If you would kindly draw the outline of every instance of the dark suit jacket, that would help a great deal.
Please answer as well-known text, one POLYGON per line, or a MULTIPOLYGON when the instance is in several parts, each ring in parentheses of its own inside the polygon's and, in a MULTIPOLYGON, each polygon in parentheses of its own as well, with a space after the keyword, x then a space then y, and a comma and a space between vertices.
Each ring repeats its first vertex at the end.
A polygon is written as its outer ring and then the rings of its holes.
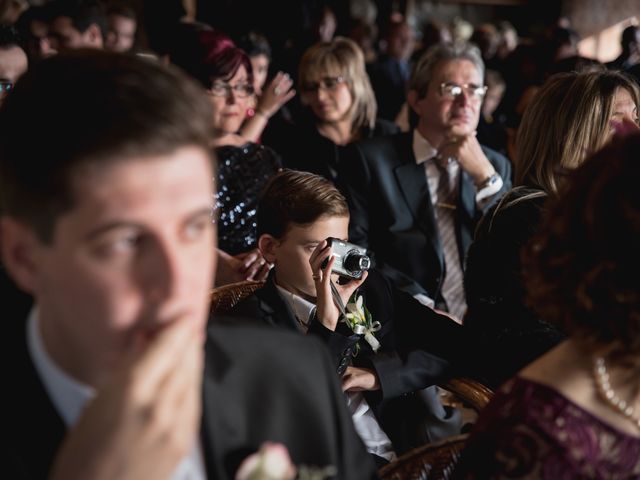
MULTIPOLYGON (((338 145, 318 132, 314 119, 307 114, 303 116, 296 125, 281 123, 270 124, 262 136, 263 143, 270 146, 281 155, 283 164, 286 168, 314 173, 322 176, 333 182, 336 178, 339 164, 345 147, 338 145)), ((383 120, 377 120, 373 129, 363 129, 363 138, 370 138, 394 134, 399 131, 398 127, 393 123, 383 120)))
MULTIPOLYGON (((415 301, 410 295, 393 288, 383 276, 373 270, 359 291, 374 320, 381 322, 382 328, 374 334, 382 346, 375 354, 368 343, 358 335, 353 334, 345 324, 340 323, 333 332, 314 319, 309 326, 309 333, 321 338, 330 350, 336 370, 341 373, 348 364, 374 370, 379 378, 381 390, 364 394, 382 427, 390 438, 397 452, 402 452, 423 443, 459 433, 459 418, 443 408, 439 402, 434 389, 424 392, 417 392, 451 375, 463 361, 466 341, 463 330, 458 324, 415 301), (357 343, 360 350, 355 354, 357 343)), ((228 315, 256 319, 271 325, 298 331, 297 321, 287 302, 280 295, 271 275, 265 286, 236 306, 228 315)))
MULTIPOLYGON (((313 339, 302 339, 297 335, 269 329, 235 325, 213 325, 208 331, 203 389, 203 416, 201 438, 208 479, 232 478, 241 460, 267 440, 282 442, 288 447, 293 463, 318 466, 335 465, 340 479, 367 479, 375 477, 375 467, 355 431, 336 378, 334 369, 323 346, 313 339)), ((9 395, 5 395, 3 431, 8 444, 8 462, 3 462, 3 474, 12 479, 45 479, 56 452, 65 434, 65 426, 50 401, 28 355, 23 328, 22 338, 17 338, 12 346, 11 364, 3 364, 9 375, 9 395)))
MULTIPOLYGON (((371 139, 351 145, 342 162, 338 182, 347 196, 351 213, 349 232, 350 241, 371 250, 378 266, 395 269, 412 278, 437 302, 441 301, 440 290, 444 276, 443 255, 427 183, 424 165, 417 165, 412 148, 412 131, 388 137, 371 139)), ((460 177, 458 206, 456 214, 457 241, 463 265, 465 254, 472 240, 476 224, 484 212, 476 207, 475 196, 476 191, 472 178, 465 172, 461 172, 460 177)), ((511 187, 511 168, 508 160, 498 153, 483 147, 483 151, 504 181, 503 192, 511 187)))

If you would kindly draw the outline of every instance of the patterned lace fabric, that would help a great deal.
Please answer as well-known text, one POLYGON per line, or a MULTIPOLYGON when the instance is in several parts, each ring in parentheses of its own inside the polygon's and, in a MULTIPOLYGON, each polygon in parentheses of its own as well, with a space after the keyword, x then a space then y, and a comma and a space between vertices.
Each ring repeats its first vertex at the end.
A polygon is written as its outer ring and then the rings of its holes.
POLYGON ((627 435, 604 423, 551 388, 516 376, 503 385, 481 415, 469 440, 456 469, 454 478, 466 478, 490 479, 501 478, 566 480, 571 479, 640 479, 640 438, 627 435))
POLYGON ((279 156, 271 149, 262 145, 248 143, 242 147, 232 146, 223 146, 215 149, 218 161, 217 184, 218 191, 215 197, 215 208, 217 216, 218 228, 218 247, 224 251, 233 255, 244 252, 256 247, 257 242, 256 233, 256 215, 258 199, 269 178, 281 168, 281 162, 279 156))

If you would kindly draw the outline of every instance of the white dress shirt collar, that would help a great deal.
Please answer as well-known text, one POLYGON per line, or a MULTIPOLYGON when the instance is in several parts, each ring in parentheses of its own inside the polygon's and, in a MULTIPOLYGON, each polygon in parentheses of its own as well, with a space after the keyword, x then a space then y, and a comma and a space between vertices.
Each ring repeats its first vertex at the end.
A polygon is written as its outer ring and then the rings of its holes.
POLYGON ((427 139, 422 136, 418 129, 413 129, 413 138, 412 147, 416 162, 419 165, 432 158, 438 155, 438 150, 431 145, 427 139))
POLYGON ((298 322, 299 327, 305 334, 308 329, 311 316, 316 307, 314 303, 310 302, 302 297, 295 294, 276 284, 279 293, 288 304, 292 310, 298 322))
POLYGON ((27 347, 35 368, 54 407, 68 428, 75 424, 88 402, 95 397, 95 390, 90 386, 84 384, 73 378, 59 367, 46 351, 40 329, 40 323, 37 306, 31 310, 27 323, 27 347))

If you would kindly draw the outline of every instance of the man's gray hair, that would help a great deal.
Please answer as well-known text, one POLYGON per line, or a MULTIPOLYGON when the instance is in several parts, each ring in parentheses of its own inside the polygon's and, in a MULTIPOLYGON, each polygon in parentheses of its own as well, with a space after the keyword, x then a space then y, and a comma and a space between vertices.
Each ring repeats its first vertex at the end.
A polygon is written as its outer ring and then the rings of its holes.
POLYGON ((420 98, 424 97, 427 90, 435 69, 438 64, 444 61, 467 60, 474 64, 484 82, 484 76, 485 68, 480 51, 476 46, 470 43, 462 42, 455 43, 443 43, 437 44, 430 48, 419 60, 414 68, 410 79, 408 88, 417 92, 420 98))

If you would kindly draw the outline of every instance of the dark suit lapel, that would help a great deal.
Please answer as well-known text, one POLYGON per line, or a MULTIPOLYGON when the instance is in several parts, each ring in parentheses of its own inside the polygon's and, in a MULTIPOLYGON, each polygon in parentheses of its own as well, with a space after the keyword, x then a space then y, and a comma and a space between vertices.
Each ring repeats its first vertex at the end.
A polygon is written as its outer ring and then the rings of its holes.
POLYGON ((263 287, 254 293, 259 301, 260 313, 264 321, 270 324, 294 330, 298 330, 298 325, 295 316, 288 303, 283 299, 278 290, 274 280, 274 272, 273 269, 263 287))
POLYGON ((417 225, 425 232, 439 258, 440 264, 444 264, 443 254, 435 222, 434 208, 432 204, 426 179, 425 169, 423 164, 418 165, 412 150, 412 135, 402 135, 396 145, 399 152, 398 158, 402 159, 403 163, 394 170, 400 189, 409 208, 413 215, 417 225))
POLYGON ((219 393, 221 384, 233 366, 233 359, 216 340, 214 335, 208 335, 206 348, 205 369, 203 381, 203 406, 204 404, 201 431, 201 437, 203 449, 203 455, 207 472, 207 478, 222 478, 226 474, 219 470, 220 466, 216 461, 216 436, 224 437, 233 433, 233 425, 221 412, 226 411, 222 403, 224 396, 219 393))

